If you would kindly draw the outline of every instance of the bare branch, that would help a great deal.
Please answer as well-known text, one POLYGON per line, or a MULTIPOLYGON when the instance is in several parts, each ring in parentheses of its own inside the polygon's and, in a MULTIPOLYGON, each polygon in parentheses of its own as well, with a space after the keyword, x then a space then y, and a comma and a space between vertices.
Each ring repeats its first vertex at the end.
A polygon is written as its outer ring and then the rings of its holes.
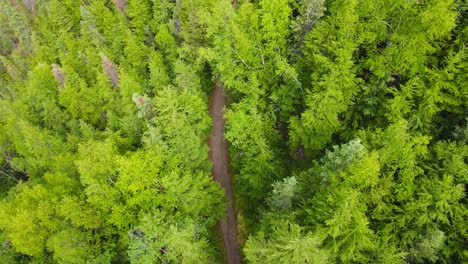
POLYGON ((100 55, 102 60, 102 66, 105 73, 107 74, 111 81, 113 87, 117 88, 118 91, 120 91, 119 82, 120 82, 119 77, 118 69, 117 68, 110 60, 110 59, 101 52, 100 51, 100 55))

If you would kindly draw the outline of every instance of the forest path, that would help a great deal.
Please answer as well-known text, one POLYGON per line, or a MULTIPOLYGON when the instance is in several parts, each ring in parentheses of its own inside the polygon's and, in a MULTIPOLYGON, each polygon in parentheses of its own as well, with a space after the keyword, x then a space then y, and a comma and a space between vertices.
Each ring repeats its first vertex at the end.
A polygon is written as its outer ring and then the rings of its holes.
POLYGON ((226 198, 228 202, 227 213, 225 217, 219 221, 217 227, 222 239, 223 245, 225 263, 232 264, 237 264, 241 263, 241 256, 236 234, 236 221, 234 209, 234 198, 232 188, 232 181, 229 172, 229 160, 226 140, 224 137, 224 127, 225 123, 224 116, 224 107, 226 104, 226 99, 222 85, 218 83, 216 85, 210 100, 210 112, 213 119, 213 125, 209 141, 210 152, 209 153, 209 157, 213 165, 212 172, 214 178, 222 187, 224 189, 226 198))

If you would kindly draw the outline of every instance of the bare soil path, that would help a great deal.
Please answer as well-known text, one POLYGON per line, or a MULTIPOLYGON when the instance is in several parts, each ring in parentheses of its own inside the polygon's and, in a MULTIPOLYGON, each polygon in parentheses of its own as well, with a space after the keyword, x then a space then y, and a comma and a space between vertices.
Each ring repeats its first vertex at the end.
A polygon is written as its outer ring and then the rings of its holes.
POLYGON ((224 127, 225 123, 224 116, 224 107, 226 103, 226 98, 221 84, 217 84, 213 92, 210 102, 210 110, 213 120, 213 125, 211 134, 209 140, 210 151, 209 156, 212 163, 213 164, 212 171, 214 178, 223 187, 228 202, 227 213, 225 217, 218 222, 218 226, 219 234, 223 243, 224 255, 225 262, 229 264, 237 264, 241 263, 241 256, 236 234, 236 221, 234 209, 234 198, 232 188, 232 181, 228 170, 229 164, 229 160, 226 141, 224 137, 224 127))

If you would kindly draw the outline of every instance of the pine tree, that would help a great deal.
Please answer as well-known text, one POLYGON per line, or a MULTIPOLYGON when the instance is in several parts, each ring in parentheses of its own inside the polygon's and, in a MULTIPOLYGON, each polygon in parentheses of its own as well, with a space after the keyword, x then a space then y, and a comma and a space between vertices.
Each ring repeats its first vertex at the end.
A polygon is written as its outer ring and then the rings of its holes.
POLYGON ((244 249, 247 259, 250 263, 281 262, 286 260, 295 263, 333 263, 333 258, 329 251, 322 249, 321 247, 322 237, 309 233, 304 234, 300 226, 293 224, 284 223, 277 229, 275 229, 273 233, 269 235, 269 240, 265 239, 265 234, 261 233, 249 238, 244 249))

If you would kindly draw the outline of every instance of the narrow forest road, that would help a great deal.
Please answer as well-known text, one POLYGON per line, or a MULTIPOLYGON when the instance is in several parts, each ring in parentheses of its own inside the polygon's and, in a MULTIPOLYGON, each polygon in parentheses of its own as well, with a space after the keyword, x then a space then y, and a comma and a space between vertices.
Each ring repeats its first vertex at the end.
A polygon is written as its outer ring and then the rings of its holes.
POLYGON ((216 84, 210 102, 210 112, 214 121, 209 141, 209 145, 210 149, 209 156, 212 163, 212 172, 215 180, 220 183, 225 192, 228 203, 227 212, 226 216, 218 222, 218 231, 223 243, 224 255, 225 263, 232 264, 237 264, 241 263, 241 256, 236 234, 236 221, 234 209, 234 200, 232 188, 232 181, 228 170, 229 164, 227 145, 224 135, 224 127, 225 123, 224 116, 224 107, 226 103, 226 98, 221 84, 216 84))

